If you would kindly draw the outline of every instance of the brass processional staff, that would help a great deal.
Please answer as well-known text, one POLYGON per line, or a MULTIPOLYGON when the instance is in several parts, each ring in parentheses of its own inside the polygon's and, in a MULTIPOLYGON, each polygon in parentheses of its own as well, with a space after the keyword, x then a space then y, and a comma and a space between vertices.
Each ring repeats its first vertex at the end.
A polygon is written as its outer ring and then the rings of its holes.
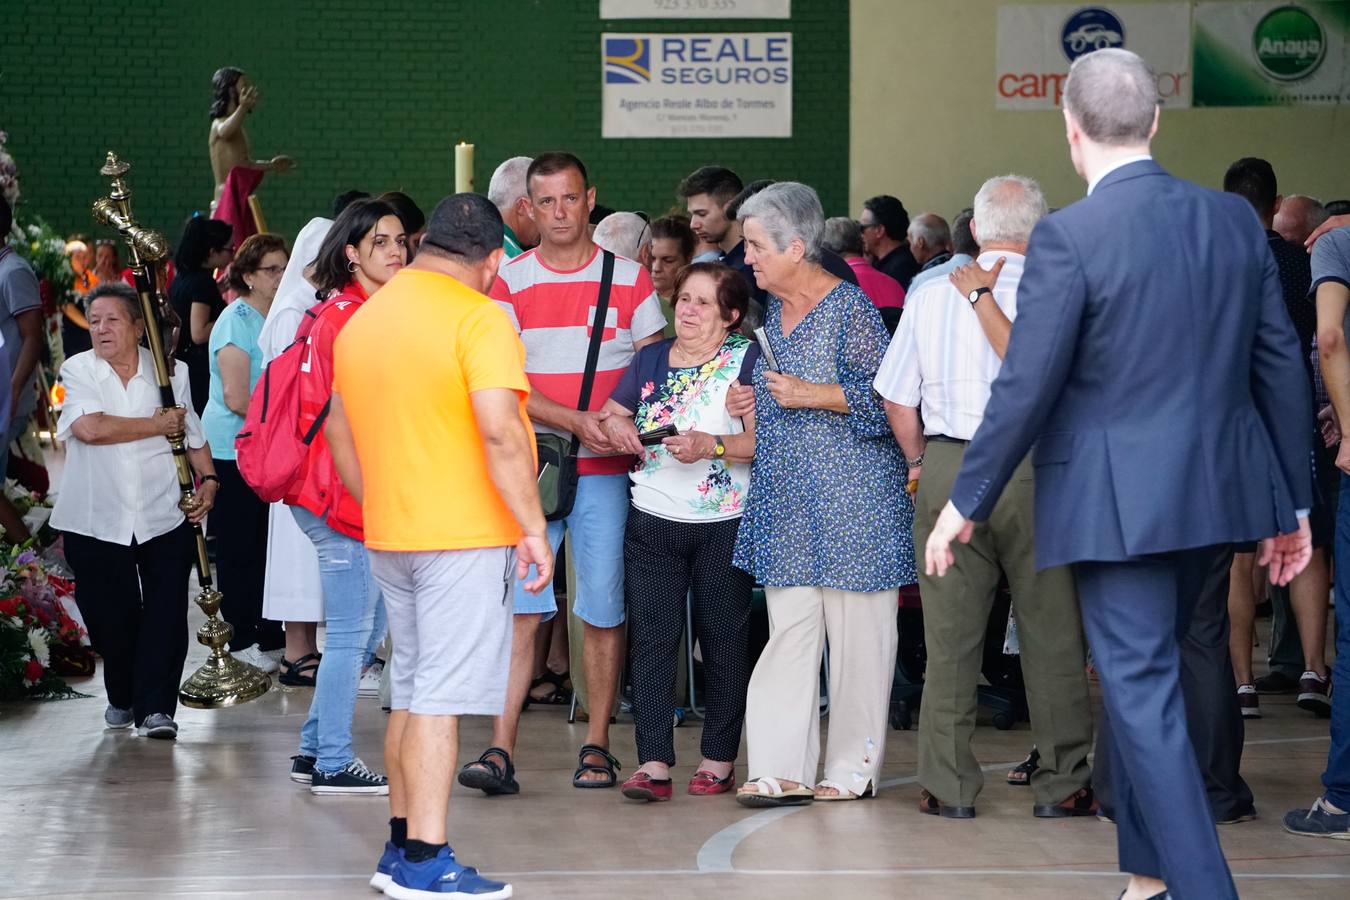
MULTIPOLYGON (((139 226, 132 215, 130 202, 131 192, 124 178, 131 166, 110 151, 99 173, 111 179, 111 194, 94 202, 92 211, 95 221, 116 228, 127 245, 143 315, 163 408, 176 407, 170 379, 171 336, 176 318, 166 302, 155 265, 169 254, 167 243, 159 232, 139 226)), ((270 687, 270 677, 255 667, 235 659, 224 650, 232 634, 232 627, 217 616, 223 595, 214 588, 201 524, 193 524, 197 556, 196 561, 200 591, 195 601, 207 617, 197 633, 197 641, 210 649, 209 659, 180 686, 180 701, 192 708, 220 708, 248 701, 263 695, 270 687)), ((180 509, 190 510, 195 503, 195 490, 186 450, 184 433, 169 436, 181 496, 180 509)))

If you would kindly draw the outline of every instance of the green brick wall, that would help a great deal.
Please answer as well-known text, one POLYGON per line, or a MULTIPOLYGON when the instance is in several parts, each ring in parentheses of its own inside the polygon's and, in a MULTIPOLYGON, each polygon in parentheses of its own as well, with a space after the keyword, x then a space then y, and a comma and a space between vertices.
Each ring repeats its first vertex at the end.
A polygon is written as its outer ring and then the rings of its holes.
POLYGON ((225 64, 248 70, 263 93, 249 126, 255 156, 286 152, 298 160, 296 171, 267 177, 259 193, 271 229, 291 236, 311 215, 326 214, 333 196, 342 191, 404 189, 427 209, 453 186, 453 144, 462 138, 476 143, 476 188, 485 192, 492 169, 504 157, 565 147, 587 162, 601 203, 615 208, 663 211, 671 204, 678 179, 700 164, 721 163, 750 178, 797 179, 817 187, 828 213, 847 213, 849 37, 847 0, 793 0, 793 20, 700 22, 662 20, 601 22, 596 0, 309 0, 219 3, 178 0, 126 0, 120 2, 0 0, 0 130, 8 131, 26 205, 65 231, 95 231, 86 210, 106 186, 96 172, 109 148, 133 163, 134 204, 142 220, 175 235, 185 215, 208 206, 213 188, 207 153, 211 72, 225 64), (790 139, 688 140, 600 138, 600 33, 606 31, 791 30, 794 34, 794 137, 790 139))

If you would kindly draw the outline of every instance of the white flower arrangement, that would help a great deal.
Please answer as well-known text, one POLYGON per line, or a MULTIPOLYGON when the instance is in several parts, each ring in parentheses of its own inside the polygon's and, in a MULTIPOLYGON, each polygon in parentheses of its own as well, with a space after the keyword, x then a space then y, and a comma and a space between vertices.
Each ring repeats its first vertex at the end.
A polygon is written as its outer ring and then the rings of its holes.
POLYGON ((47 634, 43 629, 31 628, 28 632, 29 645, 31 649, 31 657, 39 662, 45 670, 50 662, 50 653, 47 634))

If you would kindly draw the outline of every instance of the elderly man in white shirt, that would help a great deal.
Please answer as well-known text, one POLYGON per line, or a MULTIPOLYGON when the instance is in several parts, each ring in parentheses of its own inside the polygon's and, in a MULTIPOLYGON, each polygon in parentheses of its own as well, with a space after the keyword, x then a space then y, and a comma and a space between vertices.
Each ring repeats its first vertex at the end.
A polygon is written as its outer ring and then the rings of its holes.
MULTIPOLYGON (((977 526, 970 544, 956 546, 956 563, 946 579, 920 575, 927 660, 919 739, 920 811, 952 818, 972 818, 984 777, 970 747, 975 722, 984 633, 1002 573, 1011 585, 1033 734, 1041 763, 1030 775, 1036 817, 1089 816, 1096 812, 1087 758, 1091 745, 1091 725, 1080 618, 1072 576, 1065 567, 1036 572, 1034 559, 1032 470, 1030 459, 1024 461, 988 522, 977 526)), ((907 297, 906 310, 874 382, 917 486, 914 546, 923 546, 949 496, 967 445, 980 425, 994 379, 998 376, 1016 313, 1016 293, 1032 228, 1046 213, 1046 202, 1036 182, 1011 174, 986 181, 975 198, 972 230, 981 250, 977 262, 997 275, 991 290, 976 266, 963 266, 950 276, 925 283, 907 297)))
POLYGON ((50 524, 64 533, 65 554, 76 578, 76 601, 101 660, 108 703, 104 718, 109 729, 137 726, 140 736, 173 740, 178 730, 173 718, 188 645, 187 606, 188 579, 195 552, 190 522, 199 523, 212 506, 218 482, 201 424, 191 407, 187 368, 179 364, 170 381, 177 408, 163 409, 150 351, 138 346, 145 327, 138 298, 130 286, 118 282, 101 284, 90 293, 87 306, 93 349, 68 358, 61 369, 67 396, 57 426, 57 438, 66 441, 66 460, 50 524), (184 514, 168 436, 185 432, 189 461, 200 482, 193 506, 184 514))

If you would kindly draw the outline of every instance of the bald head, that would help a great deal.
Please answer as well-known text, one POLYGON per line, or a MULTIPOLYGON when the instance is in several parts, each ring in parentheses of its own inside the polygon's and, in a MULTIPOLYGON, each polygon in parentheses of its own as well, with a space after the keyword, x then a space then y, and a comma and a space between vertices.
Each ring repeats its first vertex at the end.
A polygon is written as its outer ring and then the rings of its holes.
POLYGON ((1297 244, 1302 245, 1310 234, 1329 217, 1326 209, 1317 199, 1295 194, 1284 198, 1274 216, 1274 230, 1278 232, 1284 240, 1297 244))
POLYGON ((936 255, 950 250, 951 242, 950 229, 945 219, 933 213, 922 213, 911 220, 907 233, 911 252, 921 266, 936 255))

